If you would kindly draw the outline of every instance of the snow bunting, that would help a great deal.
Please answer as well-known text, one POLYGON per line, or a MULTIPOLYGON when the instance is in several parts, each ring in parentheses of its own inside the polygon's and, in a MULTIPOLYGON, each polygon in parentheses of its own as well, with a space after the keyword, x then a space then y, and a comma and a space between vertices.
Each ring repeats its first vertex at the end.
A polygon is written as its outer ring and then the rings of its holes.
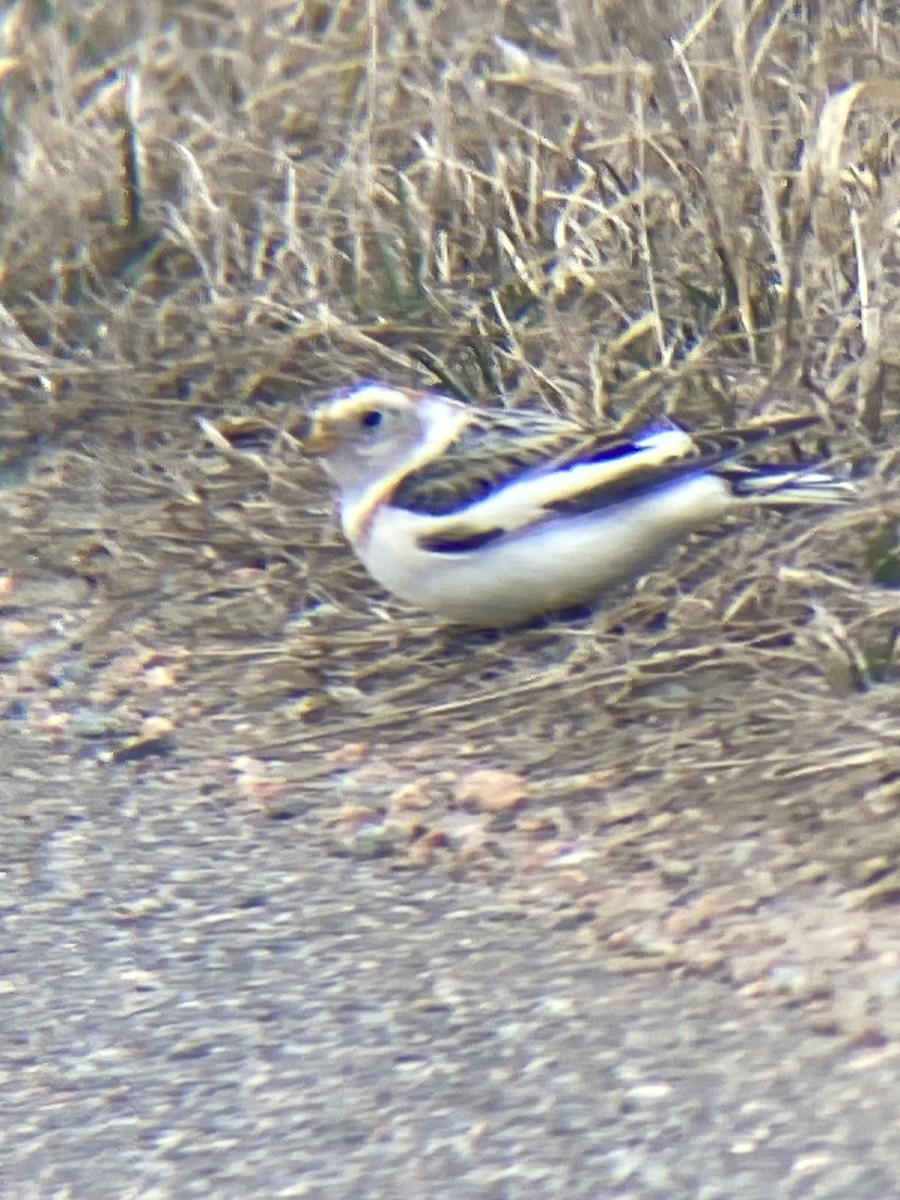
POLYGON ((370 383, 325 401, 309 417, 300 445, 319 458, 339 490, 340 521, 347 539, 371 575, 389 591, 420 608, 457 622, 484 627, 512 626, 537 615, 593 601, 609 587, 638 574, 689 532, 719 520, 742 504, 836 503, 854 493, 853 485, 804 468, 745 466, 733 461, 762 441, 799 432, 819 419, 814 415, 787 416, 735 430, 690 434, 666 421, 633 438, 605 435, 546 416, 485 411, 439 395, 370 383))

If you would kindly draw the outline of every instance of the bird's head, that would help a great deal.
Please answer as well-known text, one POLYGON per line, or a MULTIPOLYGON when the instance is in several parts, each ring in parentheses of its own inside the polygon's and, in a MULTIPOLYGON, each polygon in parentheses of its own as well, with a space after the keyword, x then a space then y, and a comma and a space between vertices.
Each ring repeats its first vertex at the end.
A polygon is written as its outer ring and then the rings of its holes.
POLYGON ((358 495, 378 481, 399 478, 440 452, 469 420, 466 406, 454 400, 421 392, 370 384, 326 401, 313 410, 299 440, 305 452, 318 456, 327 472, 345 494, 358 495))

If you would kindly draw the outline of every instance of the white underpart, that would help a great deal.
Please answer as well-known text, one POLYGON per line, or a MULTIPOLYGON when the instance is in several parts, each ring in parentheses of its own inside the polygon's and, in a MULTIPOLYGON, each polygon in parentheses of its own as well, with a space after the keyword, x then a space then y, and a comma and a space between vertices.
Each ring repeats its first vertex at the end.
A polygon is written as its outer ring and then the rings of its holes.
MULTIPOLYGON (((434 518, 387 506, 378 509, 366 538, 354 547, 371 575, 389 591, 419 607, 456 621, 485 627, 515 624, 537 614, 591 601, 615 584, 640 574, 692 531, 718 521, 736 505, 727 483, 714 475, 703 473, 594 513, 553 518, 470 551, 443 554, 418 547, 417 536, 434 530, 434 518)), ((511 496, 501 494, 484 505, 485 513, 496 503, 511 504, 511 496)))

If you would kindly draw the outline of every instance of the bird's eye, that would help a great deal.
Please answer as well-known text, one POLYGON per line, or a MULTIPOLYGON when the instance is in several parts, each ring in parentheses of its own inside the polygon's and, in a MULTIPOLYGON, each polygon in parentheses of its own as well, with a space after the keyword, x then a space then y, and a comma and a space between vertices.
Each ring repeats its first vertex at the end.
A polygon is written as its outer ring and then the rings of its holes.
POLYGON ((370 409, 363 413, 360 419, 361 425, 367 428, 376 428, 381 425, 384 418, 383 411, 376 409, 370 409))

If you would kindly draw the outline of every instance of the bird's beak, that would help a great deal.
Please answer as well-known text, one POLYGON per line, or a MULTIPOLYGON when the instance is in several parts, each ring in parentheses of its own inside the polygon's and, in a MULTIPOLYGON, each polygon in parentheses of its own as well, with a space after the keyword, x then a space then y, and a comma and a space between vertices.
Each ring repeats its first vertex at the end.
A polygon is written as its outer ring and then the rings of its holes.
POLYGON ((321 455, 326 454, 335 447, 337 439, 334 429, 327 426, 320 416, 313 414, 307 416, 301 420, 296 428, 296 435, 303 451, 312 455, 321 455))

